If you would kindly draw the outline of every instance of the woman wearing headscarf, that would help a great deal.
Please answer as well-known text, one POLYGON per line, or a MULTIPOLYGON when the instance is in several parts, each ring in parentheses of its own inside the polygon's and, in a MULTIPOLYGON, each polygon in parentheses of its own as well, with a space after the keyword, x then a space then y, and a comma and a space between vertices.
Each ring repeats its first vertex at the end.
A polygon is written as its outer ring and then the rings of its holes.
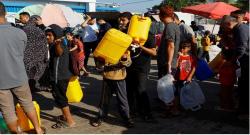
POLYGON ((32 91, 39 89, 39 85, 38 81, 44 73, 45 70, 47 66, 48 56, 47 57, 48 50, 46 37, 44 32, 36 26, 36 19, 35 17, 31 17, 29 21, 25 27, 23 29, 26 34, 28 39, 27 41, 27 45, 24 52, 24 61, 27 74, 29 79, 29 83, 32 91))

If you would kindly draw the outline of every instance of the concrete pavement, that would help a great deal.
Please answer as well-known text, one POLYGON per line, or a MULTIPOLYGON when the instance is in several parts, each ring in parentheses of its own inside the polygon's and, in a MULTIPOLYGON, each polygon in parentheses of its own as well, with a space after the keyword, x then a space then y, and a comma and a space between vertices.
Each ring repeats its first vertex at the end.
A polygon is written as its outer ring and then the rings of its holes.
POLYGON ((93 127, 89 124, 91 119, 95 117, 98 111, 97 107, 100 99, 102 80, 102 76, 94 70, 93 63, 94 63, 92 57, 90 60, 90 69, 91 73, 89 77, 82 78, 81 82, 84 92, 84 97, 81 103, 75 103, 70 105, 75 120, 77 124, 77 128, 72 128, 52 129, 51 127, 55 122, 54 117, 62 114, 60 111, 55 105, 51 93, 47 92, 38 92, 33 95, 34 99, 39 103, 41 110, 41 115, 42 125, 46 127, 48 133, 55 134, 113 134, 132 133, 155 134, 162 133, 160 134, 193 133, 210 133, 225 134, 229 133, 232 134, 249 133, 249 127, 248 122, 242 122, 237 120, 234 113, 229 113, 217 111, 213 108, 218 105, 218 101, 219 83, 214 79, 204 82, 199 82, 200 85, 206 97, 206 102, 202 110, 195 112, 185 112, 180 117, 170 118, 166 118, 160 105, 160 101, 156 100, 157 96, 156 86, 157 82, 157 72, 156 61, 152 60, 151 70, 147 86, 152 106, 154 116, 158 121, 158 123, 145 123, 139 118, 135 118, 135 127, 128 129, 123 126, 117 110, 115 97, 111 101, 109 119, 99 127, 93 127))

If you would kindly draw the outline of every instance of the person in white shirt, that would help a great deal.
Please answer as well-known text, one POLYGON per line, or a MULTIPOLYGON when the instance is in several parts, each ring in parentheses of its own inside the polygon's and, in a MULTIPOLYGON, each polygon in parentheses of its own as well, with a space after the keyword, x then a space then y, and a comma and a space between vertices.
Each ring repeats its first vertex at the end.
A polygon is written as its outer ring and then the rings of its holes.
POLYGON ((97 35, 99 31, 98 25, 96 23, 96 18, 92 18, 88 15, 86 15, 86 19, 81 25, 83 29, 82 40, 84 44, 85 53, 85 57, 84 64, 87 67, 89 55, 92 53, 90 52, 94 52, 94 51, 97 46, 97 35))

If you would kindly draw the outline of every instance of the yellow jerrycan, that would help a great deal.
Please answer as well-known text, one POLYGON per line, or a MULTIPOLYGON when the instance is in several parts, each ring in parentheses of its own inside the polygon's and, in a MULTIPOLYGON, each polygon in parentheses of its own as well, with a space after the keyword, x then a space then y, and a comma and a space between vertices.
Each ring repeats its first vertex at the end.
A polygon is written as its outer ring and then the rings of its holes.
POLYGON ((143 46, 148 38, 148 34, 151 26, 151 22, 152 23, 150 18, 148 17, 144 17, 136 15, 135 15, 131 18, 128 30, 128 35, 130 35, 133 39, 133 41, 138 42, 141 46, 142 44, 143 46))
POLYGON ((111 30, 108 30, 98 45, 94 52, 94 57, 100 57, 104 59, 105 61, 105 63, 116 64, 117 64, 122 56, 126 51, 132 42, 132 38, 128 35, 118 30, 114 29, 109 29, 111 30))
POLYGON ((81 102, 81 101, 83 97, 83 92, 81 88, 81 86, 77 78, 77 76, 72 76, 69 81, 66 93, 67 99, 68 97, 68 102, 72 103, 76 103, 81 102))
MULTIPOLYGON (((19 124, 21 129, 23 130, 21 131, 29 131, 34 129, 34 126, 33 125, 24 112, 22 108, 19 103, 16 106, 16 112, 18 119, 18 124, 19 124)), ((36 101, 33 101, 33 103, 37 113, 39 123, 41 126, 40 113, 40 108, 36 101)))
POLYGON ((223 62, 223 58, 221 52, 218 54, 217 55, 212 61, 208 63, 208 65, 210 68, 214 73, 218 73, 220 69, 220 68, 224 61, 223 62))

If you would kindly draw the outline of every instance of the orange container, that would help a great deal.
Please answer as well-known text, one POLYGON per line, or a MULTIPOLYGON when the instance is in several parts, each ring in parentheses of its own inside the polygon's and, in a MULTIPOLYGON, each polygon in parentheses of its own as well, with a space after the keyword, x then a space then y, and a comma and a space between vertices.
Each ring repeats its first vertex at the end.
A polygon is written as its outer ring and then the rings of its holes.
MULTIPOLYGON (((16 107, 16 111, 18 119, 18 123, 20 126, 23 132, 24 131, 29 131, 34 129, 34 126, 33 125, 24 112, 19 103, 18 105, 17 103, 16 107)), ((40 108, 36 101, 33 101, 34 107, 35 107, 39 122, 40 126, 41 125, 40 114, 40 108)))
POLYGON ((104 36, 101 41, 98 45, 94 52, 94 57, 100 57, 104 59, 105 59, 105 63, 116 64, 117 64, 122 56, 126 51, 132 42, 132 38, 128 35, 118 30, 114 29, 110 29, 104 36))
POLYGON ((151 22, 152 23, 150 18, 148 17, 144 17, 136 15, 135 15, 131 18, 128 30, 128 35, 130 35, 133 39, 133 41, 138 42, 141 46, 142 44, 143 46, 148 38, 148 34, 151 26, 151 22))

